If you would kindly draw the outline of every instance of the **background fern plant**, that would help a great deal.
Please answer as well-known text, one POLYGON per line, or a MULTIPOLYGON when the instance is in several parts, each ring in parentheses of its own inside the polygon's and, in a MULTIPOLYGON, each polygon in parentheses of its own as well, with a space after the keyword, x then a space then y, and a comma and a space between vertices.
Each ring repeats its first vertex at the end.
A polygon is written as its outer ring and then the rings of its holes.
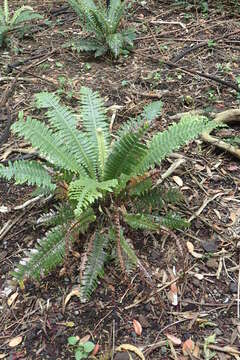
POLYGON ((119 30, 121 20, 123 17, 125 9, 125 2, 120 0, 110 0, 108 8, 104 5, 104 1, 98 1, 97 4, 92 0, 67 0, 79 17, 83 30, 93 37, 82 38, 74 40, 71 44, 78 52, 85 51, 91 51, 95 53, 95 57, 103 55, 110 50, 114 57, 117 57, 125 50, 133 48, 133 42, 135 39, 135 33, 133 29, 129 29, 119 30))
POLYGON ((36 19, 40 19, 43 17, 39 14, 35 13, 31 7, 29 6, 22 6, 16 10, 12 16, 10 16, 10 12, 8 4, 8 0, 4 0, 3 5, 4 6, 0 6, 0 48, 6 45, 7 41, 7 37, 10 32, 17 31, 23 29, 25 23, 36 19))
POLYGON ((166 156, 203 132, 216 126, 214 122, 208 122, 206 118, 193 115, 185 117, 162 132, 156 134, 149 140, 145 139, 151 124, 161 113, 162 103, 158 101, 146 106, 142 114, 122 125, 116 135, 114 143, 112 143, 109 128, 109 123, 103 103, 98 93, 82 86, 80 94, 80 108, 81 130, 78 130, 77 117, 69 107, 61 105, 58 97, 51 93, 41 93, 36 96, 36 104, 39 109, 46 109, 48 121, 46 124, 30 117, 24 118, 21 112, 18 121, 11 127, 14 133, 22 136, 36 148, 44 161, 17 161, 6 166, 0 165, 0 176, 9 180, 14 179, 17 184, 27 183, 36 186, 44 193, 61 193, 62 202, 53 210, 44 216, 51 228, 44 238, 39 241, 35 249, 28 252, 26 258, 22 260, 13 274, 21 282, 27 277, 33 277, 37 279, 46 274, 63 261, 71 243, 93 223, 91 235, 86 243, 86 250, 81 261, 82 300, 88 299, 97 285, 98 277, 103 275, 104 265, 113 249, 112 254, 117 260, 123 271, 141 265, 131 243, 124 235, 128 225, 136 231, 148 230, 157 233, 162 226, 173 229, 187 226, 186 222, 177 215, 170 212, 166 214, 162 211, 162 204, 175 203, 181 200, 178 193, 173 188, 166 192, 154 186, 153 175, 159 172, 157 167, 166 156))

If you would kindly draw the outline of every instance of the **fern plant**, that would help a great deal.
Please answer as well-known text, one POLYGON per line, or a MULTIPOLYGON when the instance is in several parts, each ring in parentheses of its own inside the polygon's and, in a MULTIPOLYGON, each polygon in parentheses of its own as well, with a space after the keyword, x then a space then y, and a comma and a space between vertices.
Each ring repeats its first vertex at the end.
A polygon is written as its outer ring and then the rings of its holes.
POLYGON ((214 122, 208 122, 206 118, 193 115, 186 116, 166 130, 151 137, 148 132, 152 123, 161 113, 162 103, 157 101, 147 105, 141 115, 128 121, 120 127, 112 144, 109 123, 103 103, 98 93, 82 86, 80 93, 80 108, 81 130, 79 130, 78 118, 71 109, 61 104, 59 98, 51 93, 43 92, 36 96, 36 107, 47 111, 48 124, 29 117, 24 120, 23 113, 19 113, 19 120, 11 127, 14 133, 25 138, 40 154, 41 161, 29 161, 19 160, 6 166, 0 165, 0 176, 8 180, 14 179, 17 184, 35 185, 43 193, 54 193, 60 204, 39 220, 46 221, 50 228, 45 237, 39 241, 35 249, 29 251, 13 273, 20 282, 29 276, 38 279, 62 263, 73 241, 88 229, 90 223, 95 223, 88 234, 92 234, 86 242, 86 247, 80 267, 82 286, 82 300, 88 299, 97 285, 98 278, 103 275, 104 265, 112 251, 123 271, 141 265, 131 243, 124 235, 129 225, 135 231, 147 230, 157 233, 162 226, 172 229, 188 226, 185 220, 173 213, 163 211, 166 204, 179 202, 181 198, 176 190, 164 191, 154 185, 154 179, 159 172, 158 166, 165 157, 203 132, 216 127, 214 122))
POLYGON ((3 6, 0 6, 0 48, 7 44, 7 37, 9 33, 14 31, 18 31, 23 28, 24 24, 33 20, 37 19, 41 19, 43 17, 39 14, 35 13, 31 7, 29 6, 22 6, 16 10, 12 16, 10 16, 10 12, 8 4, 8 0, 4 0, 3 6))
POLYGON ((78 52, 84 51, 93 52, 95 53, 95 58, 103 55, 110 50, 110 51, 116 59, 124 50, 130 50, 133 46, 133 42, 135 39, 135 33, 133 29, 129 29, 119 30, 121 20, 124 14, 125 8, 125 2, 120 0, 110 0, 108 8, 103 5, 104 2, 98 1, 97 6, 94 0, 67 0, 79 17, 83 30, 94 37, 87 37, 74 40, 71 44, 78 52))

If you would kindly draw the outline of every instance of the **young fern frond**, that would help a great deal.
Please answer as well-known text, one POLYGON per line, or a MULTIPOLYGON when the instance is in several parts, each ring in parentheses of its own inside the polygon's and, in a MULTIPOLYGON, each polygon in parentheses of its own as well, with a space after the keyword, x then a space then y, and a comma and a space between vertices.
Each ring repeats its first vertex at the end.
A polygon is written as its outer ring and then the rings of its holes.
MULTIPOLYGON (((160 210, 162 207, 164 203, 169 204, 176 204, 180 203, 183 199, 182 193, 177 190, 178 189, 173 189, 165 190, 157 188, 152 189, 148 188, 144 193, 135 200, 135 196, 133 199, 137 208, 137 209, 148 210, 150 207, 152 210, 156 209, 160 210)), ((136 196, 136 191, 129 194, 134 195, 136 196)), ((139 186, 140 190, 141 188, 140 182, 139 186)))
POLYGON ((24 136, 26 140, 30 141, 33 147, 39 149, 39 153, 47 160, 53 164, 67 170, 77 173, 84 173, 83 169, 69 153, 68 150, 60 141, 50 128, 49 128, 43 123, 37 120, 28 117, 25 121, 20 118, 17 122, 12 125, 11 129, 20 136, 24 136))
POLYGON ((97 282, 99 277, 103 277, 104 273, 104 264, 107 258, 106 249, 108 243, 108 239, 99 233, 98 232, 95 236, 93 243, 93 247, 90 254, 88 256, 87 263, 83 274, 81 292, 81 299, 83 302, 87 301, 90 297, 92 293, 97 287, 97 282))
POLYGON ((146 171, 150 167, 162 163, 160 162, 174 151, 180 148, 180 147, 198 136, 203 132, 216 127, 216 123, 214 121, 210 122, 207 122, 207 118, 195 115, 189 115, 183 117, 180 122, 172 125, 166 130, 153 136, 152 140, 149 143, 148 151, 145 158, 141 160, 137 166, 138 170, 142 172, 146 171))
POLYGON ((81 132, 76 129, 77 124, 77 120, 72 111, 65 106, 61 105, 59 98, 55 95, 47 92, 43 92, 36 95, 36 104, 38 108, 47 108, 48 110, 47 114, 51 125, 57 132, 58 137, 59 141, 62 141, 62 144, 66 146, 69 152, 74 158, 80 166, 85 168, 87 172, 90 177, 95 178, 96 176, 95 169, 96 165, 94 155, 94 149, 91 143, 85 135, 81 132))
POLYGON ((28 161, 18 160, 13 163, 8 161, 8 168, 0 164, 0 176, 8 180, 14 179, 16 184, 22 184, 26 183, 29 185, 37 185, 37 186, 48 190, 52 192, 56 189, 56 185, 51 182, 52 178, 41 164, 35 161, 28 161))
POLYGON ((122 17, 123 17, 125 9, 126 3, 125 5, 125 1, 117 0, 111 0, 110 3, 108 11, 108 19, 112 33, 114 33, 116 32, 118 28, 122 17))
POLYGON ((121 174, 129 175, 134 174, 135 169, 138 162, 145 157, 147 153, 147 149, 145 145, 141 143, 142 133, 140 130, 137 134, 131 133, 123 135, 118 141, 115 141, 113 148, 108 157, 105 169, 104 179, 107 180, 113 178, 118 178, 121 174))
POLYGON ((183 219, 177 214, 170 212, 164 216, 160 218, 161 225, 167 228, 172 230, 179 229, 184 229, 188 228, 190 224, 184 219, 183 219))
POLYGON ((96 201, 97 199, 102 198, 105 192, 112 192, 115 187, 116 187, 118 183, 116 179, 108 180, 109 181, 98 182, 92 179, 88 178, 82 178, 71 182, 69 188, 69 198, 78 202, 75 209, 75 216, 79 217, 82 213, 84 209, 88 208, 88 206, 96 201))

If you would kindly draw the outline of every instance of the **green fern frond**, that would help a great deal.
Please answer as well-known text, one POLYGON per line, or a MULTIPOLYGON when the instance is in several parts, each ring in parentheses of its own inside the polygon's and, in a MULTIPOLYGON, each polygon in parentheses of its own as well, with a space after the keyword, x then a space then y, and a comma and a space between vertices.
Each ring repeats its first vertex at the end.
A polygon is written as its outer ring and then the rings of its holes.
POLYGON ((69 154, 68 150, 59 140, 52 130, 47 127, 46 125, 39 121, 28 117, 25 122, 21 117, 17 122, 12 125, 11 129, 16 133, 21 136, 23 136, 26 140, 30 141, 33 147, 39 149, 40 154, 53 164, 67 170, 78 173, 82 173, 82 169, 73 157, 69 154))
POLYGON ((140 214, 131 214, 127 213, 129 214, 124 214, 124 219, 128 225, 132 227, 134 229, 149 230, 154 231, 158 231, 160 228, 160 224, 158 223, 156 223, 156 217, 150 215, 140 214))
POLYGON ((8 24, 9 24, 10 15, 9 10, 8 4, 8 0, 4 0, 3 8, 4 12, 5 23, 8 24))
POLYGON ((90 297, 92 293, 97 287, 97 282, 99 277, 103 277, 104 273, 104 264, 107 258, 107 253, 106 255, 105 248, 107 247, 108 239, 101 234, 97 233, 93 242, 93 248, 87 260, 87 264, 83 274, 81 290, 81 299, 83 302, 87 301, 90 297))
POLYGON ((114 178, 118 178, 122 174, 128 175, 133 174, 137 163, 146 156, 147 150, 146 146, 141 143, 142 133, 141 131, 135 134, 131 133, 123 135, 118 141, 115 141, 113 148, 108 157, 105 168, 105 172, 104 179, 106 180, 114 178))
POLYGON ((162 112, 162 108, 163 104, 162 101, 154 101, 144 107, 143 111, 141 115, 141 117, 149 122, 151 122, 160 116, 161 112, 162 112))
MULTIPOLYGON (((104 146, 106 154, 107 152, 108 154, 110 141, 109 126, 107 119, 106 112, 103 102, 98 93, 94 92, 90 89, 85 87, 82 87, 80 92, 81 96, 81 115, 84 128, 86 131, 90 142, 92 142, 92 145, 95 150, 95 154, 96 160, 98 160, 102 149, 99 146, 104 146), (99 131, 102 131, 102 141, 100 145, 99 140, 99 131)), ((101 173, 101 164, 98 164, 99 173, 101 173)))
POLYGON ((161 113, 162 107, 162 102, 160 101, 155 101, 145 106, 142 113, 134 119, 131 119, 127 121, 121 126, 117 132, 116 136, 120 137, 130 132, 135 132, 133 133, 139 132, 140 129, 147 131, 151 122, 157 118, 161 113))
POLYGON ((118 183, 116 179, 100 182, 94 180, 89 178, 81 178, 81 179, 71 182, 69 188, 69 198, 77 201, 77 205, 74 212, 77 217, 78 217, 82 214, 83 210, 87 208, 99 198, 102 198, 105 192, 112 192, 115 187, 116 187, 118 183))
POLYGON ((116 32, 118 28, 122 17, 123 17, 125 9, 126 3, 125 5, 125 1, 117 0, 111 0, 110 3, 110 5, 108 11, 108 20, 110 24, 111 34, 112 32, 112 34, 116 32))
POLYGON ((188 228, 190 224, 186 220, 181 218, 178 214, 170 213, 167 214, 159 219, 162 226, 173 230, 178 229, 184 229, 188 228))
POLYGON ((137 167, 141 172, 143 172, 152 166, 156 164, 160 164, 160 162, 174 151, 178 149, 185 144, 194 139, 203 132, 213 128, 217 127, 217 123, 213 121, 209 122, 207 118, 202 117, 195 115, 187 115, 182 118, 180 122, 172 125, 166 130, 153 136, 153 137, 149 144, 149 149, 147 154, 145 158, 140 161, 137 167))
POLYGON ((122 33, 113 33, 115 34, 111 34, 106 37, 106 41, 111 51, 115 57, 116 58, 120 55, 121 51, 122 47, 123 49, 124 40, 121 34, 122 33))
POLYGON ((10 26, 12 27, 24 22, 28 22, 34 20, 41 19, 44 17, 39 14, 34 12, 33 9, 29 6, 23 6, 18 9, 15 12, 10 21, 10 26))
MULTIPOLYGON (((77 119, 69 108, 60 104, 60 99, 55 95, 47 92, 43 92, 36 95, 36 104, 38 108, 47 108, 48 110, 47 114, 50 122, 52 126, 57 132, 59 140, 65 145, 69 152, 75 159, 80 166, 85 168, 92 179, 96 177, 95 169, 96 165, 94 157, 94 151, 93 147, 91 143, 85 135, 76 129, 77 123, 77 119)), ((86 171, 84 174, 82 171, 82 175, 86 175, 86 171)))
POLYGON ((51 182, 51 177, 42 165, 35 161, 30 161, 18 160, 13 163, 8 161, 8 168, 0 164, 0 176, 8 180, 14 179, 16 184, 22 184, 26 183, 29 185, 37 185, 37 186, 48 190, 52 192, 56 189, 56 185, 51 182))
POLYGON ((2 26, 6 26, 5 17, 3 8, 0 6, 0 24, 1 28, 2 26))
POLYGON ((129 50, 129 48, 133 48, 134 44, 134 42, 136 39, 136 34, 135 29, 131 28, 127 29, 125 29, 120 32, 123 39, 124 43, 129 50))
POLYGON ((133 246, 130 242, 125 239, 122 233, 121 232, 120 240, 120 244, 123 251, 128 260, 129 261, 125 262, 128 266, 125 267, 130 271, 134 268, 136 268, 138 263, 138 258, 134 251, 133 246))
POLYGON ((96 51, 102 46, 97 40, 89 38, 83 39, 85 38, 76 38, 69 42, 69 45, 75 50, 79 53, 83 51, 91 52, 92 51, 96 51))
POLYGON ((143 195, 151 190, 152 186, 152 182, 151 178, 148 178, 143 181, 141 181, 135 184, 136 185, 131 185, 130 189, 129 187, 129 192, 128 192, 131 196, 136 197, 140 197, 141 200, 143 196, 143 195))
MULTIPOLYGON (((130 192, 131 195, 138 195, 139 197, 135 200, 135 204, 138 210, 144 210, 151 208, 152 210, 156 209, 160 210, 162 207, 164 203, 169 204, 179 204, 183 199, 181 192, 176 189, 170 189, 166 191, 166 190, 160 188, 153 188, 155 189, 148 188, 145 192, 140 195, 133 193, 130 192)), ((140 189, 141 189, 140 183, 139 185, 140 189)))
MULTIPOLYGON (((65 237, 66 233, 61 226, 57 226, 47 233, 46 237, 38 241, 36 248, 27 253, 27 258, 23 259, 15 270, 12 274, 18 281, 22 281, 25 278, 34 278, 38 280, 43 276, 47 274, 54 269, 63 262, 63 260, 65 253, 65 237)), ((70 240, 73 241, 73 237, 70 237, 70 240)))

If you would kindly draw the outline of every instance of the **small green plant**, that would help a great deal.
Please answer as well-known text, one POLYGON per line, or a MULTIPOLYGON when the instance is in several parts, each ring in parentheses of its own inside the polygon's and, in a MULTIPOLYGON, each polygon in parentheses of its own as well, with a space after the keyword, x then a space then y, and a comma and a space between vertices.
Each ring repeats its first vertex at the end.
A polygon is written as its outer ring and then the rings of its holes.
POLYGON ((89 355, 93 350, 95 346, 96 345, 92 342, 91 341, 81 342, 80 341, 78 336, 70 336, 72 337, 68 337, 68 343, 70 346, 74 346, 75 352, 75 358, 76 360, 87 359, 89 355))
POLYGON ((25 278, 31 277, 39 279, 62 263, 73 242, 81 236, 82 242, 85 238, 85 251, 80 265, 81 291, 81 301, 86 301, 97 286, 99 277, 103 277, 105 264, 110 258, 115 260, 125 274, 135 267, 143 268, 136 254, 128 232, 128 239, 125 238, 125 232, 130 228, 139 232, 146 230, 157 233, 162 226, 169 229, 184 228, 189 224, 177 214, 165 211, 167 203, 176 204, 181 200, 180 194, 174 189, 162 189, 155 182, 156 176, 160 176, 159 164, 172 152, 196 137, 204 131, 211 131, 217 124, 197 115, 184 116, 179 123, 175 123, 166 130, 151 137, 151 124, 161 114, 162 102, 157 101, 147 105, 139 116, 124 123, 112 139, 109 127, 110 121, 107 117, 103 102, 98 93, 82 86, 80 93, 80 116, 76 116, 71 109, 60 104, 60 100, 55 94, 44 92, 36 96, 36 108, 47 110, 48 124, 30 117, 24 118, 23 113, 19 113, 19 119, 12 127, 13 132, 25 138, 39 153, 42 161, 30 161, 18 160, 5 166, 0 164, 0 176, 8 180, 14 179, 17 184, 35 185, 42 194, 55 194, 59 202, 55 208, 38 220, 43 221, 51 227, 44 238, 38 241, 36 248, 29 251, 13 273, 14 277, 22 283, 25 278), (91 231, 88 229, 88 237, 79 234, 86 232, 92 222, 91 231), (77 120, 81 118, 81 131, 77 120))
POLYGON ((121 20, 124 14, 126 4, 125 1, 117 0, 111 0, 108 9, 104 6, 103 2, 98 1, 98 5, 95 4, 94 0, 67 0, 79 17, 83 30, 93 36, 93 37, 80 38, 71 42, 71 46, 79 52, 86 51, 95 53, 95 58, 103 55, 110 51, 116 59, 121 53, 126 54, 126 50, 130 50, 133 46, 133 42, 135 39, 135 33, 133 29, 129 29, 119 30, 121 20))
POLYGON ((11 32, 19 31, 24 29, 24 24, 33 20, 38 19, 42 19, 41 15, 34 12, 32 8, 29 6, 23 6, 16 10, 12 16, 11 18, 10 13, 10 12, 8 4, 8 0, 4 0, 3 7, 0 6, 0 48, 6 45, 8 36, 11 32))

